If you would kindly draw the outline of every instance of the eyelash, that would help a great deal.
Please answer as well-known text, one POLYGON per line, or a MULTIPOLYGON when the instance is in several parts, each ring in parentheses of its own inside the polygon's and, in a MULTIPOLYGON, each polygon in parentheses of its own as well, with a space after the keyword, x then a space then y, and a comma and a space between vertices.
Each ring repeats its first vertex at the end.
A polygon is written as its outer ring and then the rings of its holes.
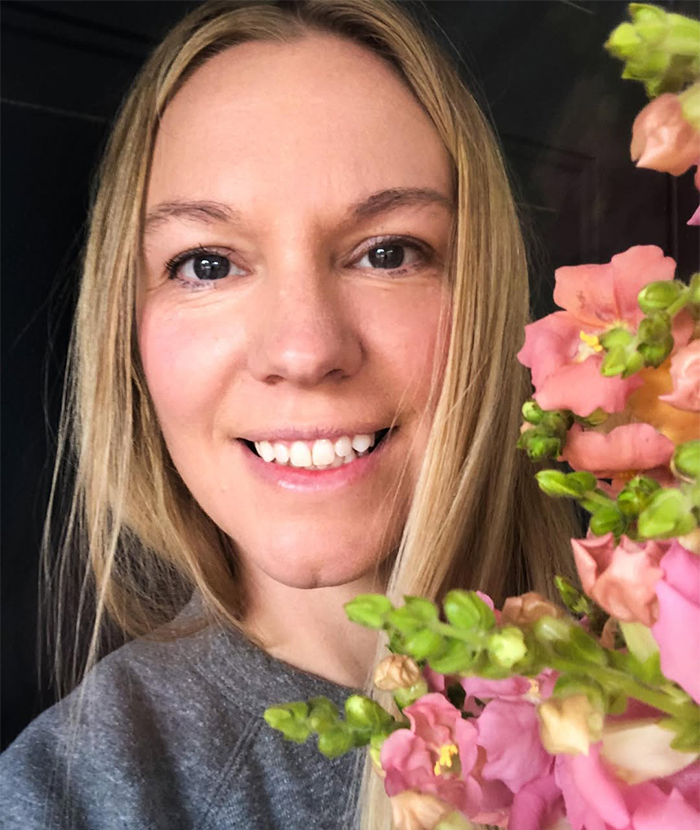
MULTIPOLYGON (((411 237, 399 236, 389 236, 373 239, 371 244, 358 256, 356 261, 361 260, 372 251, 383 247, 400 246, 411 250, 420 255, 420 261, 407 267, 401 266, 395 269, 369 268, 360 270, 383 271, 395 277, 399 277, 419 267, 425 267, 433 263, 435 256, 434 252, 429 245, 411 237)), ((174 279, 189 287, 198 286, 205 286, 219 280, 193 280, 180 276, 178 272, 182 265, 193 258, 209 256, 218 256, 231 261, 230 257, 215 250, 200 245, 180 253, 168 260, 165 265, 169 279, 174 279)), ((234 262, 230 263, 236 267, 234 262)))

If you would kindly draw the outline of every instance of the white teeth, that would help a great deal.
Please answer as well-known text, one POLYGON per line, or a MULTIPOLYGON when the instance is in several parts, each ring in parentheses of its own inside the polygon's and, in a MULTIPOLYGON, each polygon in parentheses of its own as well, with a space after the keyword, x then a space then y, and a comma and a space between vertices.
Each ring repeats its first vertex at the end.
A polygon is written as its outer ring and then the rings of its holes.
POLYGON ((273 448, 271 443, 267 441, 260 441, 262 442, 256 443, 256 447, 260 455, 265 461, 270 462, 275 459, 275 451, 273 448))
POLYGON ((334 441, 327 439, 319 439, 313 442, 295 441, 291 445, 281 442, 260 441, 255 443, 256 452, 267 463, 273 462, 283 465, 291 464, 295 468, 326 469, 333 469, 363 457, 376 442, 376 434, 361 434, 353 436, 343 436, 334 441))
POLYGON ((365 452, 373 443, 373 436, 364 434, 356 435, 352 440, 352 448, 358 452, 365 452))
POLYGON ((333 443, 327 439, 321 439, 314 442, 312 452, 313 465, 318 467, 327 466, 331 464, 336 456, 335 453, 333 443))
POLYGON ((290 456, 289 449, 285 444, 279 443, 274 444, 274 454, 276 462, 285 466, 289 461, 290 456))
POLYGON ((338 456, 344 457, 348 455, 352 450, 352 445, 351 440, 348 436, 343 436, 335 442, 334 448, 335 452, 338 456))
POLYGON ((308 445, 301 441, 296 441, 291 445, 290 452, 290 462, 293 467, 308 467, 312 465, 312 455, 308 445))

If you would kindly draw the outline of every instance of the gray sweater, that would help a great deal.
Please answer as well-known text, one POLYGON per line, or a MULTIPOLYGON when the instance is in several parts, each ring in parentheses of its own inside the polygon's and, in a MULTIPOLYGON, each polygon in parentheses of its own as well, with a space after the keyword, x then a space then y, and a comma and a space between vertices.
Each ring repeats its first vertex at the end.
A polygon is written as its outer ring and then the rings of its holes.
POLYGON ((271 704, 325 695, 340 705, 352 691, 298 670, 274 659, 239 635, 211 625, 205 632, 168 643, 139 639, 120 648, 101 661, 74 692, 36 718, 0 757, 0 826, 5 830, 69 830, 242 830, 252 828, 290 830, 345 830, 351 826, 351 780, 355 767, 354 754, 330 761, 320 756, 312 742, 302 745, 287 742, 263 722, 262 711, 271 704), (81 686, 86 700, 75 734, 71 724, 81 686))

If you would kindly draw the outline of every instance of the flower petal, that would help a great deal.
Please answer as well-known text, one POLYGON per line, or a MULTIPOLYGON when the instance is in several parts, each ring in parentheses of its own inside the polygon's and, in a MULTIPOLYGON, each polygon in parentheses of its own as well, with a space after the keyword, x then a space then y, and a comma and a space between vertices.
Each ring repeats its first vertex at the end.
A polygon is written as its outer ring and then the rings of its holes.
POLYGON ((620 473, 647 470, 669 464, 675 448, 673 442, 646 423, 640 423, 620 426, 605 434, 592 430, 583 430, 577 423, 568 431, 566 443, 562 456, 575 470, 586 470, 592 472, 599 478, 610 478, 620 473))

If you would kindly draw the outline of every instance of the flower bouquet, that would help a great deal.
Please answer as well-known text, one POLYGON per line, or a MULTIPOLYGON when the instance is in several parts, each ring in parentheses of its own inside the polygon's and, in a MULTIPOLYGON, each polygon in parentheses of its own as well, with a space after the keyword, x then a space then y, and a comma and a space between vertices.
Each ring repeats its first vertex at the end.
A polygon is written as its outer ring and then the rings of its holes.
MULTIPOLYGON (((683 281, 674 279, 675 262, 655 246, 637 246, 613 257, 609 263, 559 268, 553 300, 562 309, 528 326, 518 360, 530 369, 535 395, 524 406, 519 446, 533 458, 566 461, 572 472, 551 468, 535 474, 542 491, 553 497, 574 499, 591 515, 587 537, 571 541, 582 590, 558 577, 561 607, 532 592, 508 599, 500 610, 480 591, 451 590, 440 607, 426 598, 408 596, 400 608, 381 595, 360 595, 344 607, 351 621, 388 633, 390 653, 375 670, 375 686, 393 693, 394 713, 361 694, 348 698, 343 715, 325 697, 268 708, 265 720, 290 740, 302 742, 315 733, 320 751, 331 758, 365 745, 389 796, 396 830, 446 830, 488 824, 516 830, 698 830, 700 818, 700 272, 683 281)), ((679 175, 700 162, 700 23, 643 3, 629 6, 632 21, 615 28, 605 47, 625 62, 623 77, 642 80, 652 101, 639 114, 632 128, 631 156, 639 165, 679 175)), ((688 224, 700 224, 699 209, 688 224)))

